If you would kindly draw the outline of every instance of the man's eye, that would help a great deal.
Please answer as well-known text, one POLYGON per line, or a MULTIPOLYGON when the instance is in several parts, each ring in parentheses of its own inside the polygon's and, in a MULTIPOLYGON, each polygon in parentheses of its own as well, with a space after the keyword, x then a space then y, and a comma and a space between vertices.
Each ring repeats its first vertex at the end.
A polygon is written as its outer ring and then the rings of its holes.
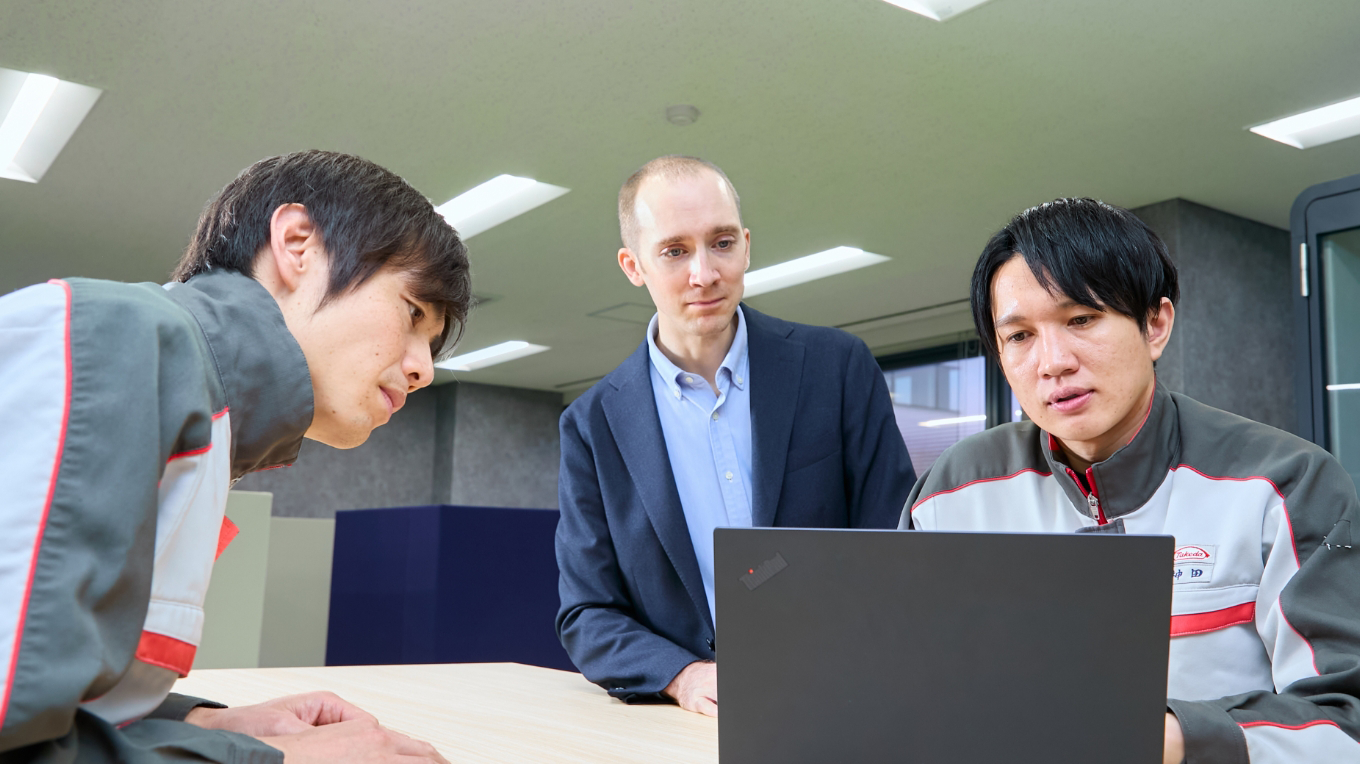
POLYGON ((678 257, 684 255, 684 250, 680 248, 669 248, 663 252, 663 256, 670 257, 678 257))
POLYGON ((424 316, 424 312, 416 305, 412 303, 408 303, 408 305, 413 323, 418 323, 424 316))
POLYGON ((1076 325, 1081 326, 1088 325, 1092 321, 1092 317, 1088 316, 1079 316, 1072 319, 1072 323, 1076 325))
POLYGON ((1008 336, 1007 339, 1008 342, 1017 343, 1022 341, 1028 336, 1027 332, 1017 332, 1013 334, 1008 336))
POLYGON ((723 240, 716 243, 715 247, 722 250, 729 249, 733 246, 734 242, 731 240, 723 240))

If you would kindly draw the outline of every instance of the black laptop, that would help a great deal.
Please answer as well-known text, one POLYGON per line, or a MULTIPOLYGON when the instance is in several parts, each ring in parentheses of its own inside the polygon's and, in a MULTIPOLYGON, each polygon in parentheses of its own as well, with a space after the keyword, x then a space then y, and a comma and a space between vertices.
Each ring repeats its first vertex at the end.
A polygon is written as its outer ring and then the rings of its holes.
POLYGON ((1106 764, 1144 764, 1161 761, 1167 680, 1173 537, 1106 534, 1028 534, 725 528, 715 531, 715 553, 720 759, 727 764, 855 764, 863 762, 916 762, 969 764, 1099 762, 1106 764))

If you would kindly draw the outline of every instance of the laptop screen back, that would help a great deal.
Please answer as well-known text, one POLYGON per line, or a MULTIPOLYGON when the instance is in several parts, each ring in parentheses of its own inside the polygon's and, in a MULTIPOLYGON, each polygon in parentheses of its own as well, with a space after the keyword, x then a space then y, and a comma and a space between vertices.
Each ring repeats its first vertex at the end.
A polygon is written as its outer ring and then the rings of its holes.
POLYGON ((1092 534, 1010 534, 784 529, 717 529, 715 536, 720 752, 723 761, 745 764, 811 762, 1103 762, 1107 764, 1160 761, 1164 723, 1173 553, 1172 537, 1092 534))

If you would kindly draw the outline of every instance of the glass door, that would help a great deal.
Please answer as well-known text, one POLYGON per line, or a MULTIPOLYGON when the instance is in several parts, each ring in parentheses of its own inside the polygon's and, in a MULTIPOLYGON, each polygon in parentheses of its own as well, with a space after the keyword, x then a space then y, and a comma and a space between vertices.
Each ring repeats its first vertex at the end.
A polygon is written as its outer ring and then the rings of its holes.
POLYGON ((1318 237, 1322 307, 1324 363, 1324 406, 1327 426, 1324 444, 1360 485, 1360 227, 1349 230, 1324 234, 1318 237))
POLYGON ((1360 485, 1360 175, 1311 187, 1296 200, 1291 217, 1292 238, 1297 260, 1294 280, 1296 343, 1296 390, 1299 434, 1330 450, 1360 485))

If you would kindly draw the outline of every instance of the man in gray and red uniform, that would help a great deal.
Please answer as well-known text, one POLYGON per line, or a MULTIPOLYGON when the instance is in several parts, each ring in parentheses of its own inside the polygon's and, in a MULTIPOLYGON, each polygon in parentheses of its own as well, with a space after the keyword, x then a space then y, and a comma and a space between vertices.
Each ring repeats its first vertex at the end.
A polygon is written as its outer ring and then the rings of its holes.
POLYGON ((1130 212, 1088 199, 1063 199, 1025 211, 992 238, 979 260, 972 279, 972 306, 978 333, 1032 421, 1003 425, 962 441, 945 453, 915 486, 900 525, 916 529, 1167 534, 1175 536, 1170 656, 1164 761, 1214 764, 1360 761, 1360 550, 1352 547, 1351 526, 1360 523, 1360 506, 1352 479, 1329 453, 1290 434, 1199 403, 1158 386, 1153 366, 1170 339, 1179 292, 1176 271, 1161 240, 1130 212))
POLYGON ((261 161, 247 169, 209 204, 169 286, 72 279, 33 286, 0 298, 0 653, 0 753, 6 761, 166 762, 444 761, 433 748, 380 727, 372 716, 330 694, 314 693, 231 710, 169 693, 177 677, 188 673, 201 635, 204 597, 215 557, 235 534, 223 513, 229 486, 247 472, 293 463, 304 436, 342 449, 357 446, 399 409, 409 393, 432 382, 432 360, 460 335, 470 296, 466 247, 425 198, 389 171, 354 156, 307 151, 261 161))

